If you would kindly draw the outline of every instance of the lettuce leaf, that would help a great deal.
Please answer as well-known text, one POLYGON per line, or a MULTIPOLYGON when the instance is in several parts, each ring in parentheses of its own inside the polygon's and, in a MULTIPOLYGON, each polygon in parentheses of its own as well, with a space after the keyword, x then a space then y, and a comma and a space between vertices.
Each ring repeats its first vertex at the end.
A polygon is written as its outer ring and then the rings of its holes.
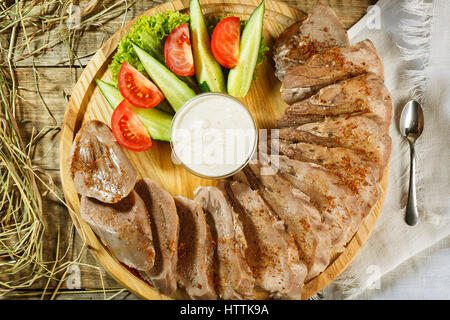
MULTIPOLYGON (((112 73, 113 81, 117 84, 117 77, 122 63, 126 61, 142 73, 147 76, 144 68, 134 51, 132 44, 134 43, 160 61, 164 63, 164 56, 163 52, 164 42, 167 36, 176 28, 182 24, 189 22, 189 17, 177 12, 168 11, 163 13, 157 13, 152 16, 146 16, 140 17, 132 27, 129 33, 120 40, 116 54, 113 57, 109 67, 112 73)), ((211 36, 216 25, 224 18, 232 15, 213 15, 205 17, 210 36, 211 36)), ((262 37, 258 56, 257 67, 263 62, 269 49, 265 44, 262 37)), ((195 82, 187 77, 180 77, 185 81, 195 90, 197 90, 195 82)), ((247 20, 241 20, 241 31, 245 26, 247 20)), ((225 74, 229 70, 224 70, 225 74)), ((254 76, 256 79, 256 70, 254 76)))
POLYGON ((157 59, 164 63, 164 59, 163 48, 166 37, 176 28, 182 24, 189 22, 189 17, 177 12, 169 12, 157 13, 152 16, 146 16, 140 17, 132 27, 129 33, 120 40, 117 51, 113 58, 109 68, 112 72, 113 80, 117 83, 117 77, 122 63, 126 61, 146 76, 144 68, 134 51, 132 44, 136 44, 157 59))

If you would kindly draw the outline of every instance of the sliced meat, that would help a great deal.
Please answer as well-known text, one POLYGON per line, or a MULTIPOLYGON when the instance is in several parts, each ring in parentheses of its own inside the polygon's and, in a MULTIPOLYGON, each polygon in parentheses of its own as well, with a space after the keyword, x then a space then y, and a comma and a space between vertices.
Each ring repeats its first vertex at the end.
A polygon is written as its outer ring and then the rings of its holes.
POLYGON ((250 184, 245 173, 244 174, 244 170, 241 170, 239 171, 233 175, 230 179, 235 181, 240 182, 244 184, 250 185, 250 184))
POLYGON ((317 93, 320 89, 336 82, 369 73, 373 73, 382 81, 384 81, 384 74, 382 62, 373 44, 370 40, 364 40, 349 47, 331 48, 324 52, 315 55, 304 65, 299 65, 289 71, 284 79, 280 90, 283 100, 290 104, 300 101, 317 93))
POLYGON ((349 183, 344 183, 350 188, 363 188, 367 185, 373 185, 381 179, 383 172, 374 163, 363 160, 360 154, 350 149, 337 147, 327 147, 305 143, 293 143, 281 139, 279 142, 279 152, 292 159, 321 165, 349 183))
POLYGON ((339 147, 348 148, 362 154, 363 159, 377 164, 382 171, 386 165, 390 157, 391 147, 391 139, 377 123, 370 119, 362 116, 348 117, 340 117, 333 119, 326 119, 322 122, 317 122, 305 124, 294 128, 283 128, 279 130, 279 138, 294 142, 304 142, 313 144, 317 144, 328 147, 339 147))
POLYGON ((294 67, 300 64, 304 64, 313 55, 332 47, 349 46, 349 40, 346 30, 332 9, 327 6, 318 5, 313 10, 309 16, 305 19, 297 22, 288 27, 278 38, 274 47, 274 59, 276 67, 275 75, 282 81, 284 76, 294 67))
POLYGON ((114 204, 106 204, 95 199, 84 196, 81 197, 81 205, 80 210, 81 216, 90 226, 103 243, 108 246, 117 259, 121 262, 130 267, 140 271, 148 271, 153 267, 155 258, 155 253, 152 236, 150 217, 143 201, 133 190, 129 195, 120 201, 114 204))
POLYGON ((392 101, 389 93, 383 82, 374 73, 370 73, 357 77, 336 83, 320 89, 318 93, 307 99, 296 103, 287 108, 283 117, 278 120, 278 126, 285 127, 298 126, 307 123, 319 121, 327 117, 333 117, 341 115, 361 114, 372 119, 380 125, 387 133, 390 125, 392 108, 392 101))
POLYGON ((370 40, 368 39, 356 43, 348 47, 339 47, 331 48, 319 54, 317 54, 311 57, 307 64, 312 67, 327 66, 337 68, 344 68, 353 72, 359 72, 360 74, 367 73, 373 73, 380 78, 379 79, 384 80, 384 68, 380 57, 377 52, 376 48, 370 40))
POLYGON ((342 251, 345 245, 359 228, 362 218, 368 214, 378 198, 378 191, 376 186, 372 186, 372 197, 368 200, 371 202, 365 202, 359 194, 346 186, 339 177, 332 172, 319 165, 290 159, 284 156, 280 156, 277 160, 279 164, 279 168, 283 177, 303 192, 310 197, 312 203, 320 210, 322 217, 323 225, 332 237, 332 243, 337 251, 342 251))
POLYGON ((102 122, 93 120, 86 123, 77 134, 74 140, 71 150, 69 164, 75 188, 80 195, 91 197, 106 203, 116 203, 128 195, 135 185, 137 173, 134 167, 114 137, 109 127, 102 122))
POLYGON ((155 263, 152 269, 146 272, 146 275, 162 294, 171 294, 176 290, 177 284, 177 274, 176 274, 179 227, 179 221, 174 201, 171 195, 165 190, 149 179, 145 178, 137 182, 135 190, 144 201, 152 222, 152 230, 156 254, 155 259, 155 263))
POLYGON ((322 223, 320 214, 316 208, 312 205, 308 196, 303 193, 277 174, 265 175, 261 174, 261 170, 266 166, 258 162, 257 164, 250 164, 244 168, 245 177, 253 190, 257 190, 277 218, 284 222, 287 231, 295 240, 299 250, 299 257, 306 265, 308 269, 308 277, 313 277, 323 271, 329 264, 330 237, 321 227, 322 223))
POLYGON ((339 180, 334 176, 324 171, 321 172, 320 168, 316 165, 292 160, 298 162, 294 164, 288 162, 288 158, 281 156, 279 162, 280 175, 295 187, 304 193, 309 197, 310 201, 320 212, 322 223, 322 228, 324 228, 331 238, 331 245, 334 247, 343 248, 347 234, 351 233, 352 214, 341 200, 345 199, 346 193, 339 186, 339 180))
POLYGON ((298 253, 298 249, 293 238, 286 232, 282 222, 274 217, 257 192, 252 190, 248 185, 236 181, 232 182, 225 182, 219 187, 225 189, 234 208, 242 222, 244 234, 247 241, 247 248, 244 253, 255 278, 255 282, 258 287, 268 292, 275 297, 294 299, 301 299, 301 290, 306 275, 307 269, 304 263, 300 262, 298 253))
POLYGON ((215 291, 213 263, 214 261, 214 249, 211 234, 203 211, 199 204, 195 201, 180 196, 174 198, 178 213, 180 224, 177 271, 178 275, 178 281, 186 290, 189 296, 193 299, 217 299, 217 295, 215 291))
POLYGON ((196 190, 195 201, 197 201, 207 215, 207 221, 210 227, 213 240, 216 245, 215 258, 215 281, 219 295, 222 299, 254 299, 254 294, 253 290, 255 281, 249 266, 246 261, 244 252, 246 247, 245 240, 243 236, 243 232, 236 213, 227 201, 226 196, 222 191, 215 187, 202 187, 196 190))

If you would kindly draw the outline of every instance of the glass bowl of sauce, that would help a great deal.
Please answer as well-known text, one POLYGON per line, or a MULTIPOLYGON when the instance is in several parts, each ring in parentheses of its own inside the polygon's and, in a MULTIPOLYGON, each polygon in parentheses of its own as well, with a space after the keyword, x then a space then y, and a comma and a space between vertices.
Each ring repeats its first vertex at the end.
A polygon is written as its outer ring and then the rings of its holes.
POLYGON ((253 118, 245 106, 238 100, 228 95, 220 93, 205 93, 196 96, 185 103, 181 109, 177 111, 172 122, 171 133, 172 161, 183 165, 190 172, 203 178, 212 179, 221 179, 232 175, 242 169, 254 155, 257 144, 257 129, 253 118))

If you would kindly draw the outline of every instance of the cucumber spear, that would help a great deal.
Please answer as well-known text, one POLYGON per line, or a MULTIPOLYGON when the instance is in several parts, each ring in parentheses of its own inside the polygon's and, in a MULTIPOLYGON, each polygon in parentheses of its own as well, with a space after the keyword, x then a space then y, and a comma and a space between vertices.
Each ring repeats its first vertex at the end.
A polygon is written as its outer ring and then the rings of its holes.
POLYGON ((254 71, 257 63, 259 49, 262 36, 265 5, 264 0, 254 11, 250 17, 242 33, 240 43, 240 48, 239 63, 235 68, 231 69, 228 76, 227 89, 229 94, 235 97, 244 97, 249 91, 253 78, 254 71))
POLYGON ((205 92, 219 92, 226 93, 225 81, 221 67, 214 57, 211 50, 210 44, 210 40, 205 20, 198 0, 190 0, 190 23, 191 39, 194 62, 195 74, 201 90, 205 92))
MULTIPOLYGON (((145 109, 133 107, 134 110, 141 121, 148 131, 153 140, 170 141, 170 133, 173 116, 170 114, 162 111, 155 108, 145 109)), ((105 98, 110 106, 113 110, 122 102, 123 98, 119 90, 113 85, 105 82, 99 79, 95 80, 102 94, 105 98)))

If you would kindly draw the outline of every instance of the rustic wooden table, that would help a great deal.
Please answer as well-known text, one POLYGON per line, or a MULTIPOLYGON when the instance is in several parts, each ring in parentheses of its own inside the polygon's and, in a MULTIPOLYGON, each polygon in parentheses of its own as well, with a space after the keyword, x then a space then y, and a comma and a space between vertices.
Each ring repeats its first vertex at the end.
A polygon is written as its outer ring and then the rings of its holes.
MULTIPOLYGON (((43 103, 47 106, 54 117, 58 126, 62 123, 67 101, 78 78, 92 55, 115 31, 121 27, 123 21, 127 22, 147 10, 163 2, 158 0, 151 1, 137 0, 128 10, 126 16, 118 16, 99 26, 94 25, 78 39, 76 44, 77 60, 74 66, 70 66, 68 62, 67 51, 62 43, 55 46, 42 55, 21 61, 17 65, 16 76, 20 89, 18 94, 21 98, 19 103, 17 117, 21 122, 22 133, 25 140, 31 136, 32 128, 39 130, 46 127, 55 126, 55 121, 43 108, 43 103), (35 82, 33 72, 34 67, 40 75, 38 85, 42 100, 35 89, 35 82)), ((87 250, 82 250, 83 242, 73 229, 73 225, 65 207, 58 202, 52 195, 46 195, 44 199, 44 207, 46 226, 44 255, 48 261, 53 260, 57 251, 56 246, 58 233, 60 231, 61 247, 66 248, 71 244, 67 259, 73 259, 81 254, 81 262, 70 270, 69 281, 65 281, 59 289, 56 299, 101 299, 105 298, 126 299, 135 299, 135 296, 121 289, 121 285, 108 275, 87 250)), ((329 5, 334 9, 346 27, 350 27, 365 14, 368 6, 374 4, 376 0, 299 0, 295 1, 283 1, 308 13, 318 3, 329 5)), ((35 151, 34 158, 35 164, 40 166, 50 174, 56 185, 60 185, 58 157, 59 134, 55 133, 44 136, 35 151)), ((19 292, 12 294, 7 298, 40 298, 46 280, 36 282, 27 292, 19 292)), ((54 32, 49 32, 47 42, 58 36, 54 32)), ((57 286, 57 282, 50 282, 49 296, 53 288, 57 286)), ((77 4, 82 8, 90 1, 82 0, 77 4)))

